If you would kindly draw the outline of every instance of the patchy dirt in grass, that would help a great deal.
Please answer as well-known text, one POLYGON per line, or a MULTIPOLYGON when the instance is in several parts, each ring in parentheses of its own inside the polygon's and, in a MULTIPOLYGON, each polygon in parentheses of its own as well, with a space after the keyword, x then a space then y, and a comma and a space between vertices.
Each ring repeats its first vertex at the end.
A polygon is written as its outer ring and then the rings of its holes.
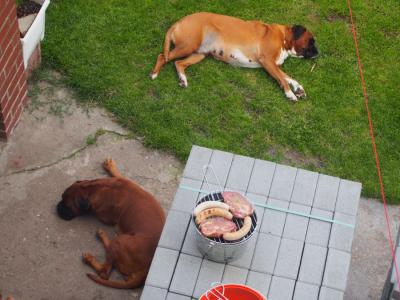
POLYGON ((294 162, 299 163, 302 165, 308 166, 312 166, 316 168, 321 168, 325 167, 323 162, 320 158, 307 156, 303 154, 293 150, 286 150, 283 154, 285 158, 285 163, 290 164, 294 162))
POLYGON ((307 156, 297 151, 290 149, 281 149, 273 146, 268 149, 268 155, 271 157, 276 158, 280 157, 282 162, 282 163, 290 165, 305 166, 311 166, 317 169, 325 167, 321 158, 317 157, 307 156))
POLYGON ((349 16, 348 15, 344 15, 339 13, 333 12, 334 13, 330 13, 326 18, 326 20, 330 22, 341 21, 348 23, 350 22, 349 16))

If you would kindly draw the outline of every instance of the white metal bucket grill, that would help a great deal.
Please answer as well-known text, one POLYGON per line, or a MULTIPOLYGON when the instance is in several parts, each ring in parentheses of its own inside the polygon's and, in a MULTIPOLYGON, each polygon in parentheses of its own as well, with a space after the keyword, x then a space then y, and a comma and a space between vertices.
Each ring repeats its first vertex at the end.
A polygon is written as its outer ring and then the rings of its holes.
MULTIPOLYGON (((256 228, 257 224, 257 218, 256 213, 254 210, 253 214, 250 215, 252 223, 250 231, 242 238, 238 240, 232 241, 226 241, 225 239, 221 238, 204 237, 215 242, 222 244, 232 244, 244 242, 246 240, 253 234, 256 228)), ((204 202, 209 201, 218 201, 223 202, 223 197, 221 192, 215 192, 205 196, 199 200, 197 201, 196 206, 204 202)), ((243 226, 244 220, 239 218, 233 217, 232 221, 236 224, 238 230, 243 226)), ((199 227, 195 222, 197 230, 202 236, 202 234, 199 227)), ((194 222, 195 220, 194 214, 192 217, 194 222)))

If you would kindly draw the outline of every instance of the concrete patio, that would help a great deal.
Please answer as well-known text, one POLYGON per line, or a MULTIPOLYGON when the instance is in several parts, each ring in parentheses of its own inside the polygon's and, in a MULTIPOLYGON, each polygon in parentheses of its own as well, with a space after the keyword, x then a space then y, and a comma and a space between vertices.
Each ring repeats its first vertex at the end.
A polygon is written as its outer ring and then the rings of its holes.
MULTIPOLYGON (((4 295, 12 294, 17 299, 138 299, 142 290, 115 290, 99 286, 87 279, 85 273, 90 269, 81 262, 80 254, 90 248, 98 258, 103 258, 102 248, 95 237, 95 231, 101 224, 91 217, 86 217, 67 222, 61 220, 56 216, 54 207, 64 189, 75 180, 105 176, 100 164, 105 157, 114 157, 123 172, 153 193, 167 212, 170 206, 183 170, 183 165, 170 155, 144 148, 139 138, 132 138, 112 120, 111 116, 102 109, 76 105, 71 91, 57 84, 42 81, 29 88, 36 92, 9 142, 0 144, 0 233, 2 237, 0 251, 0 288, 4 295)), ((360 199, 357 223, 353 244, 352 256, 345 299, 379 299, 391 260, 383 208, 378 201, 371 199, 360 199)), ((393 233, 400 214, 400 207, 390 206, 389 210, 393 233)))

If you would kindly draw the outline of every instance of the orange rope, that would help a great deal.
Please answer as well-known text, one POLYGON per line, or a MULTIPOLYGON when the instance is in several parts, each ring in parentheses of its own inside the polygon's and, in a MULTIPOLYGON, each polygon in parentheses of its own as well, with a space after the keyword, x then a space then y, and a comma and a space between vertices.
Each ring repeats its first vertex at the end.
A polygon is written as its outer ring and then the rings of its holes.
POLYGON ((352 12, 350 0, 347 0, 347 3, 349 10, 353 36, 360 74, 362 86, 365 102, 365 107, 367 112, 368 118, 370 135, 372 142, 373 150, 375 158, 376 167, 378 175, 380 187, 381 197, 383 202, 387 228, 388 231, 390 247, 396 273, 396 277, 398 286, 400 289, 400 280, 399 273, 397 265, 395 252, 389 220, 389 216, 388 211, 385 194, 383 181, 382 177, 378 153, 376 145, 375 137, 373 129, 373 125, 368 103, 368 99, 361 61, 359 51, 357 39, 357 34, 352 12))

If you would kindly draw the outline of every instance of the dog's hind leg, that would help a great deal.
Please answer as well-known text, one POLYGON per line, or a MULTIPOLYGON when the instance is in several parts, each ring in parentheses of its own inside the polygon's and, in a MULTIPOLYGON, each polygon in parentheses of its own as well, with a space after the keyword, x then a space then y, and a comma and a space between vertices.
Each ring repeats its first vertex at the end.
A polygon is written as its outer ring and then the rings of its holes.
POLYGON ((161 53, 160 55, 159 53, 156 64, 153 69, 151 73, 150 74, 150 78, 154 80, 155 79, 156 79, 161 69, 167 62, 165 59, 164 54, 161 53))
POLYGON ((183 87, 187 87, 188 85, 186 76, 185 71, 186 68, 201 61, 205 58, 205 54, 195 53, 182 60, 176 61, 175 64, 176 68, 179 78, 179 85, 183 87))
POLYGON ((123 177, 119 171, 114 160, 112 159, 105 159, 105 160, 103 163, 103 168, 111 175, 109 176, 121 178, 123 177))
MULTIPOLYGON (((106 258, 106 262, 103 264, 97 261, 95 257, 92 254, 88 253, 83 253, 82 256, 83 262, 88 265, 92 267, 100 277, 104 279, 108 279, 109 278, 112 267, 112 263, 109 261, 109 257, 106 258)), ((107 255, 107 250, 106 253, 107 255)))
POLYGON ((195 51, 196 47, 187 46, 183 47, 179 46, 176 46, 172 51, 168 52, 168 56, 166 59, 165 54, 162 53, 158 55, 157 61, 155 66, 150 74, 151 79, 156 79, 162 67, 168 62, 173 60, 177 58, 185 57, 191 54, 195 51))

